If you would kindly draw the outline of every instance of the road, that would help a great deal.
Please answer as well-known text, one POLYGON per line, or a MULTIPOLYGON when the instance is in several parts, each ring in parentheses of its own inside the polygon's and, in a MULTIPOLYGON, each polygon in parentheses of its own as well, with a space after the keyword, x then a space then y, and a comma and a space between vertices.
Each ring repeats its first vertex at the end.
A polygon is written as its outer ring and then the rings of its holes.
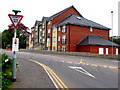
MULTIPOLYGON (((30 63, 38 66, 41 67, 41 66, 45 69, 42 69, 42 73, 44 71, 46 71, 46 76, 47 74, 50 78, 48 80, 46 81, 50 83, 50 79, 54 83, 51 83, 55 86, 50 85, 50 87, 58 87, 59 88, 63 87, 72 88, 91 88, 91 89, 92 90, 92 88, 99 88, 103 88, 102 90, 105 88, 110 88, 107 90, 118 90, 112 88, 118 88, 118 72, 119 72, 116 67, 117 67, 118 63, 118 61, 99 58, 84 57, 78 56, 77 57, 75 56, 61 55, 45 54, 26 52, 17 52, 17 59, 19 63, 22 62, 26 63, 26 65, 30 63), (58 81, 55 77, 54 79, 54 75, 56 78, 58 75, 58 81), (63 84, 63 85, 61 84, 62 82, 63 84)), ((12 52, 10 51, 3 51, 6 53, 11 57, 12 57, 12 52)), ((38 82, 37 80, 36 83, 38 82)), ((31 68, 33 68, 32 66, 31 68)), ((32 72, 31 73, 32 75, 32 72)), ((37 78, 37 75, 36 76, 37 78)))

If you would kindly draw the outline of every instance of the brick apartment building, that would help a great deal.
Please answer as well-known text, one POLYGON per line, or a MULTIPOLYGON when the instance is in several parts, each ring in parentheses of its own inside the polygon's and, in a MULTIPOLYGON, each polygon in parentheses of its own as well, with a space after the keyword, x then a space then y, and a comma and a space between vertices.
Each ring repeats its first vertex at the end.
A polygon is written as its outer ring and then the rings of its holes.
POLYGON ((41 22, 40 20, 41 24, 34 28, 38 28, 37 32, 39 33, 38 37, 40 47, 41 45, 45 45, 39 48, 42 50, 47 50, 58 51, 75 52, 84 52, 98 54, 118 54, 118 49, 119 45, 110 41, 109 40, 109 30, 111 29, 102 25, 92 21, 85 18, 76 10, 74 6, 71 6, 49 17, 43 17, 42 21, 41 22))

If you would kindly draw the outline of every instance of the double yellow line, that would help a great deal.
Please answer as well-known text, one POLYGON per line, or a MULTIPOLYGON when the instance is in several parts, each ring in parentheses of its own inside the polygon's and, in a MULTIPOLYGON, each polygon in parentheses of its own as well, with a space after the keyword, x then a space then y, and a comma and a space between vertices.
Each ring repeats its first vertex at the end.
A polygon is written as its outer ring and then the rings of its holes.
POLYGON ((47 66, 37 61, 30 59, 29 60, 38 64, 44 68, 47 73, 54 84, 57 89, 61 88, 63 90, 70 90, 68 88, 58 76, 55 72, 54 74, 54 71, 47 66))

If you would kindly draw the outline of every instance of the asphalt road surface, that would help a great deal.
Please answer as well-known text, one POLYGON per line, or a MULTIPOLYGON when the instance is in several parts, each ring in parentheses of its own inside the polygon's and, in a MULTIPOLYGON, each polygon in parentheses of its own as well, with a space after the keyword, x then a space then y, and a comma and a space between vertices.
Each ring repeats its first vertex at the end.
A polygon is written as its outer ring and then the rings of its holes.
MULTIPOLYGON (((112 88, 118 88, 118 74, 119 70, 117 68, 118 62, 117 60, 113 60, 98 58, 85 57, 77 56, 60 55, 46 54, 35 53, 27 52, 17 52, 17 60, 21 65, 21 63, 26 64, 26 65, 31 64, 31 67, 27 70, 34 68, 35 66, 39 67, 43 67, 44 68, 40 68, 41 72, 45 73, 43 74, 44 76, 46 72, 46 77, 47 77, 45 81, 49 83, 48 84, 49 86, 45 88, 53 87, 52 88, 56 87, 57 88, 90 88, 103 88, 100 90, 104 90, 105 88, 109 90, 115 90, 112 88)), ((7 53, 11 58, 12 56, 12 52, 10 51, 5 51, 2 53, 7 53)), ((36 72, 33 72, 29 73, 31 76, 36 72)), ((36 77, 37 79, 39 75, 36 75, 30 78, 36 77)), ((40 83, 42 82, 38 82, 36 78, 36 84, 40 83)), ((40 69, 34 69, 38 71, 40 69)), ((26 73, 26 77, 27 75, 28 73, 26 73)), ((34 89, 36 87, 35 85, 34 89)), ((41 88, 40 85, 39 88, 41 88)), ((22 68, 21 66, 20 68, 22 68)))

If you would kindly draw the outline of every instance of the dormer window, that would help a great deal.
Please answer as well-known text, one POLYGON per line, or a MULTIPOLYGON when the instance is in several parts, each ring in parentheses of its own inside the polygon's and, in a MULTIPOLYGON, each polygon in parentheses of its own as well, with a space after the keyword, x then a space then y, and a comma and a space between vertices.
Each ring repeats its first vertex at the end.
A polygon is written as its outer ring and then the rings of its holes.
POLYGON ((91 26, 90 28, 90 32, 93 32, 93 28, 91 26))
POLYGON ((77 16, 76 18, 79 20, 81 20, 81 17, 77 16))

